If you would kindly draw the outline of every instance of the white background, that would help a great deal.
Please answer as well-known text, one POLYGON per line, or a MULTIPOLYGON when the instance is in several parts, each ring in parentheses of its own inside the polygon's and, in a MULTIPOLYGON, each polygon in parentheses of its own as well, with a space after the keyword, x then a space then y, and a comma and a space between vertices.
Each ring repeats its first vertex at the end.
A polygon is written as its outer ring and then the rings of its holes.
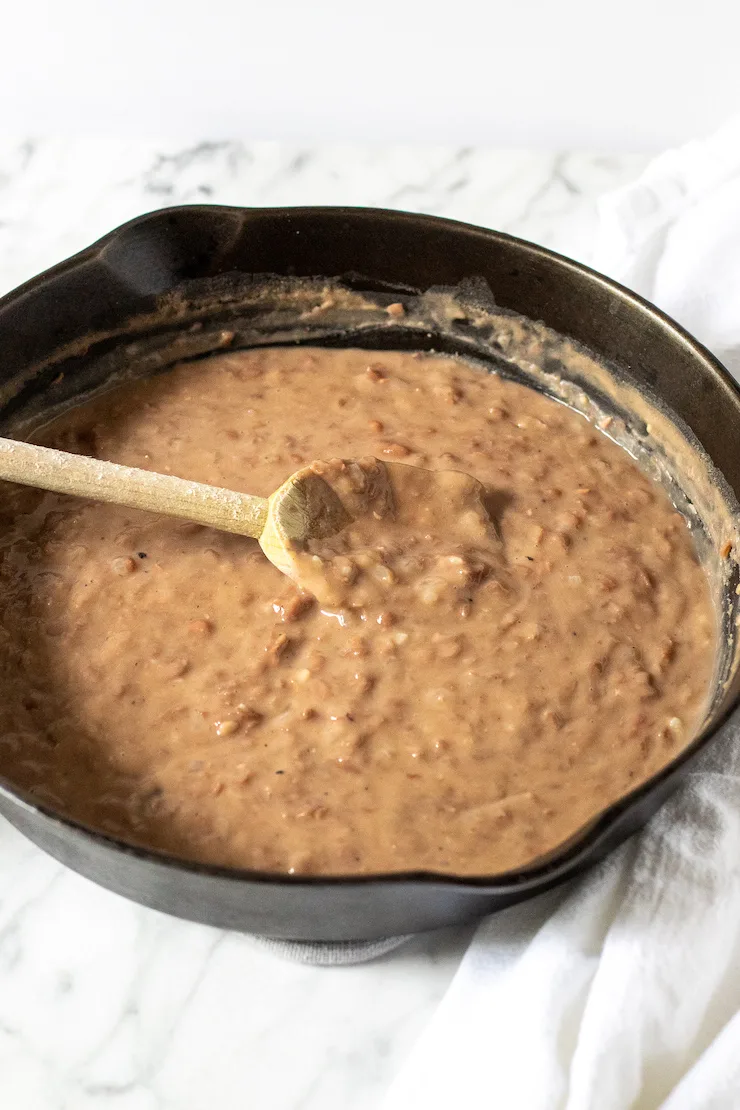
POLYGON ((740 106, 740 5, 737 0, 439 0, 312 0, 29 0, 0 0, 0 130, 18 133, 57 133, 221 138, 226 137, 328 140, 419 140, 500 145, 641 150, 659 148, 705 132, 740 106))

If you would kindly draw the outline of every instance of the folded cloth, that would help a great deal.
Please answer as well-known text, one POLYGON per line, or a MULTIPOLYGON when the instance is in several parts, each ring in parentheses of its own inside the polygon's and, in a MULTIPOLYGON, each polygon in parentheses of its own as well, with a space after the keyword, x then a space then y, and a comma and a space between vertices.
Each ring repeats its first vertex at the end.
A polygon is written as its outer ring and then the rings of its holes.
POLYGON ((386 954, 403 944, 410 937, 406 936, 395 936, 366 941, 312 942, 284 940, 254 935, 250 935, 250 941, 277 956, 294 962, 316 966, 344 966, 367 962, 386 954))
MULTIPOLYGON (((450 988, 388 1094, 382 1110, 449 1110, 450 1106, 530 1110, 734 1110, 740 1109, 740 722, 730 721, 683 787, 642 832, 585 877, 564 889, 487 919, 477 930, 450 988)), ((590 264, 637 290, 679 320, 740 376, 740 118, 710 138, 660 156, 636 182, 602 199, 590 264)))

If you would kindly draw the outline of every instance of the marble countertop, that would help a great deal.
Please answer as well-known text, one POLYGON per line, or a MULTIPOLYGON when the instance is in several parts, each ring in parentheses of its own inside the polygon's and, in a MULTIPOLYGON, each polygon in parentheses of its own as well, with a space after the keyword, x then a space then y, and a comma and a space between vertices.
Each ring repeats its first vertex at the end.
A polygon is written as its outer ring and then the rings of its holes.
MULTIPOLYGON (((234 1110, 368 1110, 379 1107, 384 1093, 454 974, 472 930, 459 928, 413 939, 389 955, 368 964, 344 968, 316 968, 292 964, 258 947, 250 938, 168 918, 101 889, 58 865, 0 820, 0 1106, 9 1110, 234 1110)), ((645 156, 416 146, 304 146, 268 143, 203 142, 191 147, 117 140, 0 139, 0 294, 83 247, 118 224, 140 213, 172 204, 206 202, 245 205, 338 204, 385 206, 439 214, 509 231, 587 261, 597 197, 638 174, 645 156)))

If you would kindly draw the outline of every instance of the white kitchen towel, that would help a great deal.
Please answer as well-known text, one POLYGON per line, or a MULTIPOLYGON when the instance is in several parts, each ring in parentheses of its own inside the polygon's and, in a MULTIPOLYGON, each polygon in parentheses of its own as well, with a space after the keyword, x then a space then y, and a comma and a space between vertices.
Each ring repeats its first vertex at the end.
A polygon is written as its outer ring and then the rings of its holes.
POLYGON ((368 962, 387 954, 403 944, 410 938, 406 935, 386 937, 371 941, 306 942, 285 940, 255 935, 249 935, 252 943, 276 955, 292 962, 315 966, 328 967, 345 966, 368 962))
MULTIPOLYGON (((382 1110, 447 1110, 451 1107, 532 1110, 740 1110, 740 724, 736 718, 707 753, 685 787, 666 804, 649 827, 582 880, 538 900, 488 918, 477 931, 448 992, 391 1089, 382 1110)), ((710 138, 662 155, 632 184, 602 199, 591 265, 639 291, 684 324, 740 376, 740 118, 710 138)))

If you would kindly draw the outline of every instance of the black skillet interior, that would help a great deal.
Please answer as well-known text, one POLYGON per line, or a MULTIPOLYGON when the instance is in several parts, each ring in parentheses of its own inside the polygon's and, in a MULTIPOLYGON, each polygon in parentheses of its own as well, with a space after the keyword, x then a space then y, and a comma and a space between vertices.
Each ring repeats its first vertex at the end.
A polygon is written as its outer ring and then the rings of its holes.
MULTIPOLYGON (((247 288, 254 275, 340 278, 347 287, 396 297, 483 278, 499 306, 539 321, 584 345, 650 390, 688 427, 728 482, 728 498, 740 493, 740 395, 722 368, 702 347, 650 305, 598 275, 541 248, 504 235, 430 217, 365 209, 244 209, 196 206, 160 211, 127 224, 81 254, 38 277, 0 301, 0 388, 13 381, 0 410, 0 431, 22 416, 39 415, 98 384, 124 345, 139 344, 143 359, 170 341, 174 332, 185 338, 178 354, 194 358, 218 347, 218 330, 234 326, 234 288, 247 288)), ((425 875, 303 880, 193 865, 125 845, 58 817, 6 785, 0 789, 0 811, 44 849, 97 882, 154 908, 212 924, 294 939, 354 939, 410 932, 467 920, 531 896, 582 871, 645 823, 668 795, 737 700, 738 677, 728 657, 724 684, 715 691, 711 724, 701 739, 659 776, 611 809, 587 833, 544 865, 495 880, 461 880, 425 875)), ((463 337, 368 329, 352 345, 424 347, 469 354, 463 337)), ((342 343, 342 337, 325 337, 322 342, 342 343)))

